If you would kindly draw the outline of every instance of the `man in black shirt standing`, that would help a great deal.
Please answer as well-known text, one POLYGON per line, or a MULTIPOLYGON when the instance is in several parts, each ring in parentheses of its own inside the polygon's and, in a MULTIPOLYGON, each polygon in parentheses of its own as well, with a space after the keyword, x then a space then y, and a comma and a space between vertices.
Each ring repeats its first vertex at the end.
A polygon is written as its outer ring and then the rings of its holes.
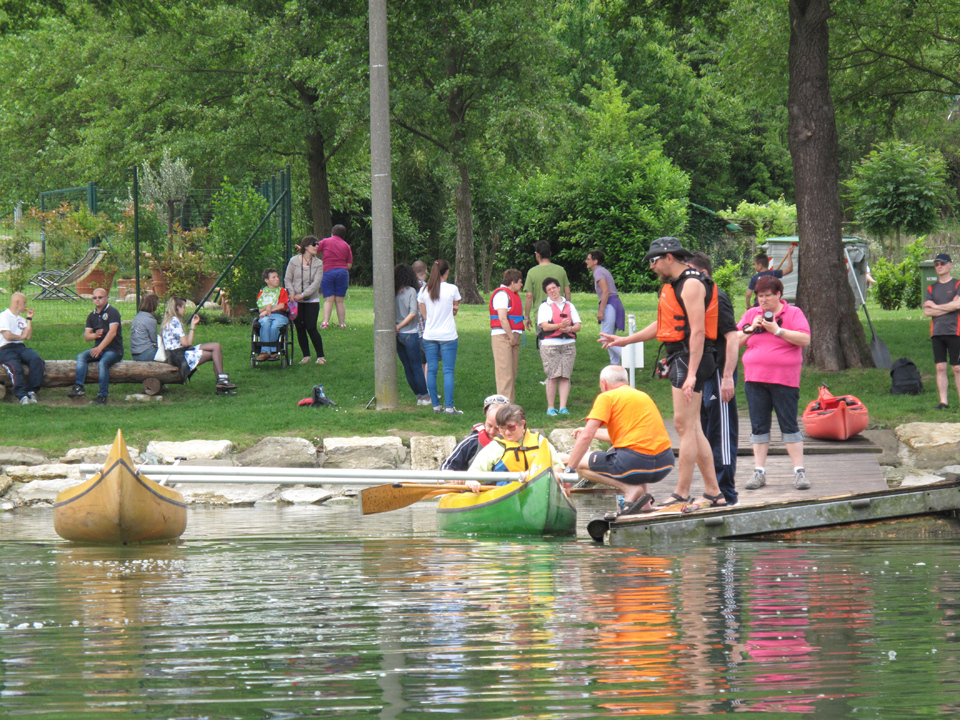
POLYGON ((931 335, 936 374, 936 381, 940 402, 936 409, 943 410, 948 409, 948 378, 946 369, 948 358, 953 371, 956 386, 960 395, 960 327, 957 322, 960 315, 960 296, 957 289, 960 281, 951 278, 952 260, 948 254, 942 253, 937 255, 934 261, 934 268, 938 278, 937 282, 927 287, 923 307, 924 314, 931 319, 931 335))
MULTIPOLYGON (((703 430, 712 448, 718 483, 728 506, 738 505, 738 494, 735 487, 735 482, 738 440, 738 417, 735 395, 736 373, 739 357, 739 344, 737 334, 737 324, 730 298, 718 286, 718 336, 716 342, 716 371, 704 382, 703 397, 700 413, 703 430)), ((708 277, 712 277, 712 263, 709 257, 701 252, 694 252, 687 264, 708 277)))
POLYGON ((124 351, 121 328, 121 317, 118 310, 109 305, 106 291, 102 288, 96 288, 93 293, 94 311, 89 314, 85 324, 84 341, 95 343, 93 347, 77 355, 75 383, 73 389, 67 393, 70 398, 86 396, 84 385, 86 377, 87 365, 92 361, 98 362, 99 376, 99 388, 94 403, 100 405, 106 404, 109 386, 109 368, 122 359, 124 351))

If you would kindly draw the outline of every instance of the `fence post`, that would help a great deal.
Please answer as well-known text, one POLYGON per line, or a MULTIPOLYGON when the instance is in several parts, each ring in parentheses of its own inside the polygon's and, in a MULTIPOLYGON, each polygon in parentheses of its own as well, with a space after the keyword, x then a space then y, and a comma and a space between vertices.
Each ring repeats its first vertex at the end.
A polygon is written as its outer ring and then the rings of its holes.
POLYGON ((97 214, 97 192, 96 185, 92 182, 88 182, 87 187, 87 202, 88 208, 91 214, 97 214))
POLYGON ((139 237, 139 195, 138 166, 133 165, 133 208, 134 252, 135 277, 136 297, 137 308, 139 311, 141 296, 140 257, 141 259, 139 237))

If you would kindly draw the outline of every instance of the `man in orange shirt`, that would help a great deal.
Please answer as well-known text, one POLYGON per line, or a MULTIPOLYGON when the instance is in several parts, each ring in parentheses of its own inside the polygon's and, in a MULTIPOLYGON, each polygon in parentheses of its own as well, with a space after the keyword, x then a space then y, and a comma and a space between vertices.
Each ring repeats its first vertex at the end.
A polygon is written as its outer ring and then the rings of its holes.
POLYGON ((626 505, 622 514, 633 514, 653 507, 653 499, 647 492, 647 484, 659 482, 669 475, 675 464, 675 457, 660 413, 652 399, 645 393, 629 386, 627 372, 622 366, 608 365, 600 374, 600 393, 587 417, 586 427, 575 429, 573 434, 576 442, 567 462, 567 472, 576 472, 583 478, 620 489, 623 494, 626 505), (602 441, 609 442, 614 446, 608 451, 587 452, 594 437, 602 441))

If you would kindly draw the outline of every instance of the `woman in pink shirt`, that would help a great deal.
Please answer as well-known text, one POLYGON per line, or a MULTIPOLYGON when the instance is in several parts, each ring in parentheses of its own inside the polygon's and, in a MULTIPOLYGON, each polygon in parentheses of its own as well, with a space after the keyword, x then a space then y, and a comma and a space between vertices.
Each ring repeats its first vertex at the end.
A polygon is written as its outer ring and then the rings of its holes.
POLYGON ((320 327, 324 330, 328 327, 334 303, 335 303, 340 328, 346 328, 344 299, 349 283, 349 272, 353 261, 352 250, 342 237, 346 235, 346 227, 338 224, 333 227, 331 236, 318 242, 318 249, 322 254, 324 272, 321 284, 321 291, 324 298, 323 321, 320 327))
POLYGON ((777 277, 763 276, 757 282, 755 288, 759 305, 747 310, 738 325, 740 345, 747 348, 743 356, 745 391, 751 422, 751 439, 755 461, 755 472, 744 488, 757 489, 766 485, 765 464, 770 442, 771 413, 775 411, 787 451, 794 465, 794 487, 800 491, 811 487, 804 472, 802 435, 797 420, 799 401, 799 385, 802 361, 802 348, 810 344, 810 327, 802 311, 782 300, 783 284, 777 277))

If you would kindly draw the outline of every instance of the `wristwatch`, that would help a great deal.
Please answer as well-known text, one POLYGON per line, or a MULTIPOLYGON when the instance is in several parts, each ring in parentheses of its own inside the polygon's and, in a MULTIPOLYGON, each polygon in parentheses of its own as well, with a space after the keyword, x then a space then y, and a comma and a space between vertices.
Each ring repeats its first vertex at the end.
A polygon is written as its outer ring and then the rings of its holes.
POLYGON ((778 328, 775 333, 776 338, 777 337, 781 337, 782 336, 784 331, 782 327, 778 327, 778 328))

